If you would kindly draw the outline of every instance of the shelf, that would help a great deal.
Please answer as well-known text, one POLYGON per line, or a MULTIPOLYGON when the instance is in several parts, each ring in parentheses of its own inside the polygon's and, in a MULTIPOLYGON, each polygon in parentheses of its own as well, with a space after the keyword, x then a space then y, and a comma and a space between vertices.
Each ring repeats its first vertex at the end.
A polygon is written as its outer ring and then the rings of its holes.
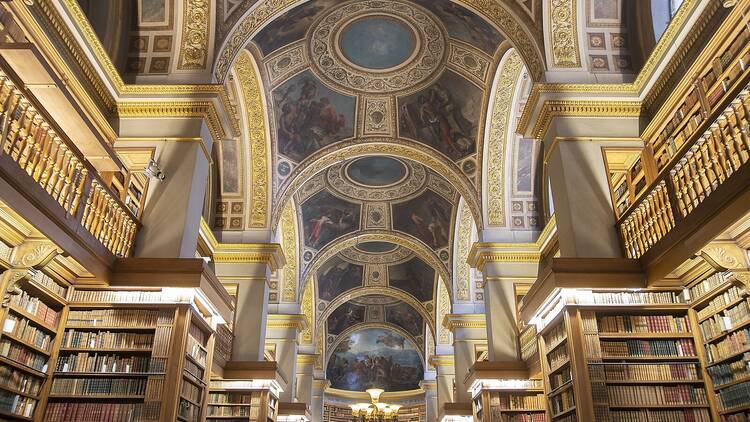
POLYGON ((197 359, 186 353, 185 356, 187 358, 195 364, 199 366, 200 368, 201 369, 205 371, 205 365, 200 363, 197 359))
POLYGON ((20 415, 3 410, 0 410, 0 416, 10 417, 11 418, 19 420, 29 421, 33 421, 33 418, 20 415))
POLYGON ((548 375, 552 374, 567 366, 569 366, 570 362, 570 361, 568 358, 566 361, 559 364, 553 368, 551 367, 548 375))
POLYGON ((620 409, 642 409, 644 408, 653 409, 670 408, 668 409, 691 408, 709 408, 709 404, 613 404, 608 404, 609 408, 620 409))
POLYGON ((711 300, 717 296, 730 288, 735 285, 729 280, 725 280, 725 282, 718 285, 708 291, 698 298, 691 300, 691 307, 699 307, 707 304, 711 300))
POLYGON ((181 394, 179 395, 180 399, 185 401, 197 407, 201 407, 200 405, 193 401, 185 397, 181 394))
POLYGON ((27 341, 20 338, 7 332, 3 331, 1 336, 11 340, 16 343, 21 345, 40 354, 44 355, 49 357, 52 353, 38 346, 31 344, 27 343, 27 341))
POLYGON ((694 380, 605 380, 605 383, 609 385, 631 385, 654 384, 695 384, 704 385, 704 380, 692 379, 694 380))
MULTIPOLYGON (((601 357, 600 359, 603 361, 664 361, 661 363, 668 363, 671 361, 696 361, 700 359, 696 356, 625 356, 623 357, 601 357)), ((596 363, 594 362, 588 362, 591 363, 596 363)))
POLYGON ((745 327, 750 325, 750 319, 739 323, 735 326, 730 329, 725 331, 720 334, 709 339, 704 340, 704 343, 712 343, 722 339, 728 335, 745 327))
POLYGON ((35 281, 34 279, 29 279, 20 287, 24 290, 34 290, 32 291, 26 291, 34 296, 41 296, 54 302, 56 307, 62 308, 68 304, 67 300, 61 296, 35 281))
POLYGON ((46 378, 47 374, 39 370, 33 368, 4 356, 0 356, 0 363, 3 363, 18 369, 36 376, 46 378))
POLYGON ((717 314, 726 310, 736 305, 737 305, 746 300, 746 294, 743 293, 741 297, 730 302, 724 305, 720 309, 713 310, 711 314, 705 317, 698 319, 699 324, 711 318, 717 314))
POLYGON ((156 330, 156 326, 110 326, 88 325, 68 325, 64 328, 67 330, 73 330, 90 331, 94 330, 101 331, 103 330, 108 331, 152 331, 156 330))
POLYGON ((728 409, 719 411, 719 414, 723 415, 728 414, 746 411, 750 410, 750 404, 749 404, 747 405, 746 405, 735 407, 728 409))
POLYGON ((583 308, 583 310, 599 311, 601 312, 616 311, 620 312, 625 311, 633 311, 633 313, 640 313, 646 311, 662 311, 666 312, 685 311, 689 310, 689 304, 684 303, 671 304, 667 303, 665 304, 585 304, 567 304, 566 307, 577 308, 583 308))
POLYGON ((39 396, 38 395, 34 395, 30 393, 26 393, 8 386, 6 386, 0 385, 0 389, 2 389, 13 394, 14 394, 30 398, 35 400, 39 400, 39 396))
POLYGON ((9 309, 16 314, 34 323, 35 326, 51 334, 57 334, 57 328, 50 325, 46 322, 37 316, 28 312, 21 308, 14 305, 9 305, 9 309))
POLYGON ((165 373, 145 372, 85 372, 63 371, 56 371, 53 376, 80 377, 139 377, 158 376, 162 376, 166 375, 165 373))
POLYGON ((563 344, 565 344, 567 341, 567 336, 565 336, 565 337, 553 344, 548 347, 545 353, 547 355, 563 344))
POLYGON ((661 339, 684 338, 693 338, 693 334, 689 332, 683 333, 601 333, 601 331, 598 335, 600 339, 661 339))
POLYGON ((498 409, 502 412, 516 412, 525 413, 540 412, 544 412, 547 410, 543 409, 498 409))
POLYGON ((571 407, 556 414, 552 415, 552 419, 558 418, 566 415, 575 411, 576 410, 576 406, 571 406, 571 407))
POLYGON ((215 419, 245 419, 249 420, 250 416, 249 415, 231 416, 216 416, 206 415, 206 418, 215 419))
POLYGON ((714 390, 717 391, 728 387, 746 382, 750 382, 750 376, 746 376, 739 379, 726 383, 718 385, 714 385, 714 390))
POLYGON ((750 352, 750 346, 749 346, 744 349, 740 351, 735 352, 718 360, 706 364, 706 367, 714 366, 723 362, 728 361, 743 355, 745 353, 746 353, 750 352))
POLYGON ((137 348, 133 349, 103 348, 71 348, 61 347, 59 352, 89 352, 112 353, 151 353, 153 349, 147 349, 137 348))
POLYGON ((565 391, 573 385, 573 381, 572 379, 570 380, 565 382, 558 387, 550 391, 546 396, 551 397, 565 391))
POLYGON ((86 394, 82 395, 78 394, 50 394, 49 397, 51 399, 67 399, 100 400, 141 400, 145 399, 145 395, 128 395, 106 394, 86 394))

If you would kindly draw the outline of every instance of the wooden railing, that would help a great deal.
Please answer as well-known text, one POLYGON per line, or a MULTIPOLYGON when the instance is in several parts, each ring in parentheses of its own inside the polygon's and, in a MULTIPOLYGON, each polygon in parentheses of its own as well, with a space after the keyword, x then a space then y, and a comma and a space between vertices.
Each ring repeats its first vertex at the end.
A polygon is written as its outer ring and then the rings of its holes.
POLYGON ((701 127, 702 131, 697 131, 687 141, 678 159, 672 161, 660 174, 647 191, 618 221, 618 227, 626 253, 629 258, 638 258, 642 256, 675 227, 721 186, 731 180, 733 175, 750 161, 750 85, 745 81, 744 87, 735 98, 726 98, 724 108, 715 113, 701 127))
POLYGON ((69 140, 59 134, 45 117, 4 73, 0 72, 0 155, 7 155, 31 178, 43 188, 71 217, 76 219, 90 234, 116 256, 126 256, 130 254, 138 225, 136 220, 119 199, 112 195, 95 170, 69 140))

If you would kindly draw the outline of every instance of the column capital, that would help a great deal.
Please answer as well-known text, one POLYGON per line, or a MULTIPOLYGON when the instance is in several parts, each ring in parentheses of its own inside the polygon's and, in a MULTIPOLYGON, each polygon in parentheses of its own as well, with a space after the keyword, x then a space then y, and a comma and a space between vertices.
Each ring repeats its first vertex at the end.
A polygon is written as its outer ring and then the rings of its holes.
POLYGON ((304 314, 268 314, 266 326, 269 329, 275 328, 278 329, 294 329, 301 331, 307 328, 308 324, 304 314))
POLYGON ((444 327, 452 331, 458 328, 486 328, 486 316, 483 314, 446 314, 442 322, 444 327))
POLYGON ((312 365, 315 363, 316 355, 314 354, 298 354, 297 357, 297 365, 312 365))
POLYGON ((424 380, 420 381, 420 387, 424 390, 426 394, 432 393, 433 395, 437 390, 437 382, 434 380, 424 380))
POLYGON ((454 367, 455 363, 453 355, 434 355, 429 359, 429 363, 437 369, 438 369, 438 373, 443 367, 454 367))
POLYGON ((284 267, 286 262, 283 251, 280 244, 276 243, 223 243, 218 240, 209 226, 205 219, 201 218, 200 223, 199 237, 200 245, 204 251, 217 263, 233 263, 266 264, 272 272, 284 267))

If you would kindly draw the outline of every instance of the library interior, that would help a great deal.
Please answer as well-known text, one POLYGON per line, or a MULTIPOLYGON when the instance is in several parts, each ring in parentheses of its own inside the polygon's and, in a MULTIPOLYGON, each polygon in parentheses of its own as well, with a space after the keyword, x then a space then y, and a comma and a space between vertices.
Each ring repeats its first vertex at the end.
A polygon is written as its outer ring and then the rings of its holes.
POLYGON ((0 0, 0 422, 750 422, 750 164, 750 0, 0 0))

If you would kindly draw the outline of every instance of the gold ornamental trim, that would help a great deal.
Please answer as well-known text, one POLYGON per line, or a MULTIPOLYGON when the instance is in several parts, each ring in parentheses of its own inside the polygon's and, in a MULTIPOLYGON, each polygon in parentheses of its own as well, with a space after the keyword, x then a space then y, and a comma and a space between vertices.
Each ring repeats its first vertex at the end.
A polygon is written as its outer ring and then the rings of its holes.
POLYGON ((556 235, 556 220, 554 214, 545 226, 537 239, 534 243, 509 243, 487 242, 475 242, 472 246, 467 259, 467 263, 473 268, 483 271, 486 264, 491 263, 511 262, 516 263, 535 263, 539 261, 549 245, 554 239, 556 235))
POLYGON ((298 354, 296 359, 297 365, 310 365, 314 364, 316 359, 316 355, 308 354, 298 354))
POLYGON ((210 133, 213 139, 217 141, 224 138, 225 134, 219 115, 213 101, 209 100, 196 100, 174 101, 126 101, 118 102, 115 109, 115 114, 120 118, 148 118, 161 119, 166 117, 181 118, 203 118, 206 122, 210 133))
POLYGON ((577 18, 576 0, 549 0, 549 18, 550 24, 552 60, 555 67, 564 68, 571 68, 580 67, 581 63, 578 43, 577 18))
POLYGON ((245 120, 251 160, 250 164, 251 180, 249 188, 251 192, 249 200, 251 205, 248 221, 249 228, 263 228, 267 226, 269 211, 269 185, 268 168, 270 147, 266 129, 264 106, 257 69, 252 58, 246 50, 245 52, 241 53, 235 64, 234 71, 238 81, 242 96, 245 112, 245 120))
POLYGON ((210 12, 210 2, 207 0, 188 0, 183 3, 183 24, 179 59, 177 68, 187 70, 201 70, 206 68, 208 54, 210 12))
POLYGON ((455 359, 453 355, 435 355, 430 358, 429 363, 433 366, 437 368, 442 367, 451 367, 455 366, 455 359))
POLYGON ((266 329, 295 329, 302 332, 307 326, 307 321, 304 314, 268 314, 267 316, 266 329))
MULTIPOLYGON (((546 100, 542 106, 531 134, 532 138, 543 139, 553 119, 557 117, 640 117, 643 113, 642 105, 640 101, 610 101, 588 100, 546 100)), ((520 127, 518 132, 523 133, 520 127)))
POLYGON ((201 218, 199 232, 199 241, 207 254, 217 263, 263 263, 269 265, 271 271, 275 271, 284 267, 286 263, 284 252, 280 244, 276 243, 243 243, 239 244, 231 243, 220 243, 216 238, 212 230, 202 216, 201 218))
POLYGON ((458 328, 486 328, 486 316, 483 314, 446 314, 442 322, 442 324, 447 328, 452 331, 458 328))

